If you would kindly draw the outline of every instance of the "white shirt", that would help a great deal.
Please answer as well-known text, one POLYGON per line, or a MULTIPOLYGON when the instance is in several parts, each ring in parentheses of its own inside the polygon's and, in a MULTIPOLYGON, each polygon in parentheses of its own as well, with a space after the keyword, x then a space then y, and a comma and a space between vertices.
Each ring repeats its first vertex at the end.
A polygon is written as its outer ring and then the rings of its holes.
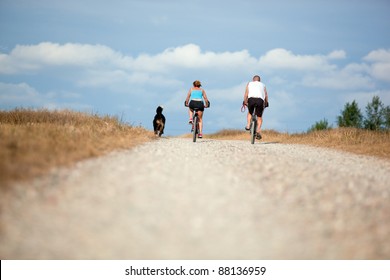
POLYGON ((262 98, 264 101, 265 99, 265 85, 261 82, 257 81, 253 81, 248 83, 248 98, 254 97, 255 98, 262 98))

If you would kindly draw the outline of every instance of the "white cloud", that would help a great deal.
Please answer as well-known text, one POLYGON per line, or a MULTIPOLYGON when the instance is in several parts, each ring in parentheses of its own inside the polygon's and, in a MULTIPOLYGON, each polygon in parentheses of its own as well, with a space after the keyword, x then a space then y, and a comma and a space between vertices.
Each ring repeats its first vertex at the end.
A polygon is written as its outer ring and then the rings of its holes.
POLYGON ((18 45, 13 49, 9 55, 5 54, 0 54, 0 71, 4 74, 15 74, 38 70, 48 66, 65 67, 70 66, 84 68, 120 69, 127 71, 156 72, 167 72, 173 69, 184 68, 209 68, 223 70, 238 67, 247 67, 256 63, 256 59, 250 56, 249 52, 246 50, 235 52, 202 52, 199 46, 192 44, 167 49, 157 55, 142 54, 137 57, 127 56, 113 50, 107 46, 82 44, 72 44, 70 43, 62 45, 48 42, 44 42, 37 45, 18 45))
POLYGON ((2 108, 13 108, 17 107, 34 108, 45 108, 50 109, 67 108, 71 108, 79 110, 83 110, 92 109, 89 105, 73 102, 76 101, 82 96, 74 92, 64 90, 52 91, 45 93, 40 92, 36 89, 30 85, 26 83, 19 83, 17 84, 0 82, 0 103, 2 106, 2 108), (58 99, 63 100, 59 103, 58 99))
POLYGON ((337 51, 333 51, 327 55, 327 58, 330 59, 344 59, 346 58, 346 54, 344 50, 335 50, 337 51))
POLYGON ((125 71, 121 70, 108 70, 103 69, 99 70, 90 70, 86 72, 84 77, 80 77, 79 81, 77 83, 78 86, 85 87, 105 87, 103 88, 109 87, 112 85, 120 84, 124 84, 128 86, 132 84, 145 83, 151 77, 146 73, 129 73, 125 71))
POLYGON ((372 69, 371 73, 373 76, 374 77, 380 80, 387 81, 385 82, 390 82, 390 63, 375 63, 372 65, 372 69))
POLYGON ((68 66, 81 67, 85 68, 98 66, 105 67, 110 67, 114 66, 119 67, 124 67, 132 62, 130 57, 125 57, 121 54, 112 50, 108 47, 100 45, 76 44, 69 43, 62 45, 49 42, 44 42, 37 45, 18 45, 13 49, 9 55, 4 54, 0 55, 0 71, 5 74, 11 74, 35 71, 50 66, 64 67, 68 66))
POLYGON ((245 91, 246 83, 243 83, 232 87, 226 88, 224 88, 214 89, 210 91, 210 96, 212 96, 212 99, 216 100, 220 102, 233 101, 237 103, 239 105, 241 100, 242 102, 243 100, 244 93, 245 91))
POLYGON ((76 84, 80 87, 101 88, 109 89, 116 92, 126 92, 131 93, 135 88, 144 87, 146 86, 152 88, 161 88, 178 87, 182 86, 182 82, 172 77, 165 78, 167 77, 152 74, 147 72, 142 72, 118 70, 91 70, 86 72, 84 76, 79 78, 76 84))
POLYGON ((37 90, 25 83, 13 84, 0 82, 0 103, 5 105, 18 103, 23 104, 31 104, 31 105, 35 103, 37 99, 40 99, 40 95, 37 90))
POLYGON ((365 60, 375 62, 385 62, 390 63, 390 50, 380 49, 379 50, 375 50, 370 52, 367 56, 364 57, 365 60))
POLYGON ((284 85, 301 86, 316 88, 336 90, 363 89, 371 89, 375 86, 372 78, 368 75, 370 68, 363 64, 349 64, 342 68, 335 64, 333 64, 329 61, 345 59, 346 55, 345 51, 341 50, 336 50, 331 52, 327 55, 297 55, 285 49, 275 49, 268 52, 260 58, 259 64, 265 69, 271 69, 270 73, 276 75, 276 78, 270 79, 283 87, 283 81, 289 81, 284 85), (281 73, 287 73, 291 78, 281 78, 277 75, 281 73))
POLYGON ((370 52, 364 59, 370 63, 371 63, 371 70, 370 72, 372 76, 379 80, 385 81, 386 82, 390 82, 390 49, 387 50, 383 49, 378 49, 380 50, 375 50, 370 52))
POLYGON ((219 53, 208 51, 203 53, 200 47, 194 44, 189 44, 173 48, 168 48, 161 53, 153 56, 144 54, 134 59, 133 69, 160 72, 166 71, 175 68, 207 68, 218 69, 223 71, 228 67, 247 67, 256 63, 256 59, 250 56, 249 52, 246 50, 235 52, 223 52, 219 53))
POLYGON ((341 58, 342 54, 340 53, 343 51, 332 52, 329 56, 319 55, 297 55, 287 50, 280 48, 268 51, 265 55, 260 57, 259 63, 261 68, 268 69, 266 68, 281 70, 288 70, 311 71, 316 71, 318 72, 331 70, 336 69, 336 66, 328 63, 328 58, 341 58))
POLYGON ((313 75, 309 74, 303 77, 303 85, 310 87, 330 89, 346 90, 363 89, 372 89, 375 85, 372 79, 368 76, 361 73, 354 73, 346 69, 341 69, 343 70, 332 71, 318 75, 313 75))
POLYGON ((68 43, 63 45, 48 42, 44 42, 36 45, 18 45, 8 54, 0 54, 0 73, 7 74, 13 74, 44 70, 48 67, 74 67, 83 72, 77 83, 84 86, 93 86, 106 85, 111 83, 138 84, 150 82, 151 78, 158 79, 161 84, 171 85, 181 83, 174 77, 182 72, 191 69, 198 69, 209 73, 213 72, 215 76, 221 76, 226 73, 233 77, 238 72, 249 76, 258 71, 276 74, 287 71, 293 71, 303 85, 314 87, 343 88, 362 86, 371 88, 372 82, 365 74, 370 73, 375 79, 390 81, 390 50, 378 50, 370 52, 364 59, 370 63, 370 68, 363 64, 356 63, 348 65, 341 69, 329 61, 344 59, 347 54, 342 50, 335 50, 326 55, 298 55, 286 49, 272 49, 258 59, 254 58, 247 50, 232 52, 222 52, 202 51, 198 45, 190 44, 167 49, 155 55, 141 54, 136 57, 119 53, 106 46, 68 43))
POLYGON ((241 103, 246 83, 255 74, 260 74, 267 87, 272 107, 266 112, 269 123, 284 129, 303 125, 295 117, 304 116, 310 110, 319 115, 318 109, 313 109, 306 104, 315 104, 316 100, 324 100, 329 92, 336 96, 350 94, 354 92, 372 93, 378 91, 389 92, 378 87, 378 81, 388 81, 389 65, 389 51, 383 50, 372 51, 360 61, 342 64, 347 55, 344 50, 334 50, 327 54, 299 55, 285 49, 272 49, 257 59, 246 50, 225 52, 204 51, 198 45, 190 44, 166 49, 156 54, 142 54, 135 56, 118 52, 106 46, 75 44, 45 43, 28 46, 17 45, 9 54, 0 53, 0 72, 5 79, 0 81, 0 101, 2 107, 18 106, 61 107, 67 106, 77 109, 90 107, 104 112, 109 106, 115 115, 120 108, 129 108, 131 118, 144 122, 147 117, 144 109, 162 104, 166 105, 167 114, 186 112, 182 105, 186 94, 193 80, 200 78, 212 103, 212 109, 207 112, 210 123, 218 123, 219 127, 229 126, 224 117, 224 112, 231 112, 236 119, 230 124, 241 128, 242 120, 241 103), (1 83, 10 78, 21 81, 17 84, 1 83), (33 82, 34 88, 24 81, 27 73, 28 79, 33 82))

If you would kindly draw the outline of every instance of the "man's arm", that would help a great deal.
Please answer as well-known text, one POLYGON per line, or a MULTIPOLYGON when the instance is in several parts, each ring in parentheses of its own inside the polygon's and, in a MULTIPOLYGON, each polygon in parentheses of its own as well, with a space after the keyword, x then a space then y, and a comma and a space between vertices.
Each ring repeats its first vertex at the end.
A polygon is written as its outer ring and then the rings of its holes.
POLYGON ((245 90, 244 97, 244 104, 246 104, 247 106, 248 102, 248 92, 249 94, 248 85, 250 83, 248 83, 245 90))

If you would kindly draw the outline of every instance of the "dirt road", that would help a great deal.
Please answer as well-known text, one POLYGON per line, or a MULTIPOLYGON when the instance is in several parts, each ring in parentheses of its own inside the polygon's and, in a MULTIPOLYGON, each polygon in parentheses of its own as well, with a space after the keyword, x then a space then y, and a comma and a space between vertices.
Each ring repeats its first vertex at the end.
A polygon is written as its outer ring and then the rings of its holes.
POLYGON ((251 144, 247 141, 220 141, 203 139, 194 144, 190 139, 159 139, 127 151, 116 152, 107 156, 78 163, 74 168, 53 171, 50 175, 27 184, 14 186, 14 191, 1 198, 0 259, 390 259, 390 161, 303 146, 272 143, 251 144))

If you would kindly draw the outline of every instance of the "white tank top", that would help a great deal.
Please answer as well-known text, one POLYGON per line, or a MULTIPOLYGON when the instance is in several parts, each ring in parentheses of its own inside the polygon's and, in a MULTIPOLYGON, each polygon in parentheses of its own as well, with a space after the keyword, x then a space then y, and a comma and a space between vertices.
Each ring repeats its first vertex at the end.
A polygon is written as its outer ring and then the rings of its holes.
POLYGON ((254 97, 257 98, 263 98, 261 99, 265 100, 265 85, 262 83, 258 81, 253 81, 248 83, 248 98, 254 97))

